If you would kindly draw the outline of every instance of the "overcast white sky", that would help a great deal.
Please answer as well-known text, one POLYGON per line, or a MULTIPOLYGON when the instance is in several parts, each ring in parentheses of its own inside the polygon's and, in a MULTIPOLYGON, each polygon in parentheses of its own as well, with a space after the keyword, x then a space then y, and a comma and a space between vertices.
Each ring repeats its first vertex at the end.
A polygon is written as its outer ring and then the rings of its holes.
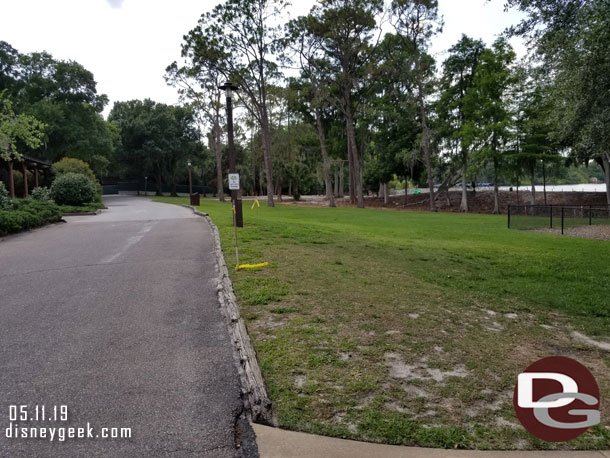
MULTIPOLYGON (((93 73, 98 84, 98 92, 107 94, 111 101, 104 113, 108 113, 114 101, 149 98, 169 104, 176 103, 178 98, 175 90, 165 84, 163 77, 166 66, 180 58, 180 47, 183 35, 195 26, 201 13, 210 10, 219 1, 193 0, 2 0, 2 19, 0 29, 0 40, 6 41, 22 53, 45 50, 58 59, 77 61, 93 73)), ((502 0, 439 0, 440 9, 445 21, 444 33, 436 38, 432 50, 442 61, 444 52, 464 33, 491 43, 504 28, 519 21, 520 16, 514 12, 504 13, 502 0)), ((294 0, 289 12, 292 17, 307 13, 314 2, 310 0, 294 0)), ((514 42, 519 55, 523 53, 523 47, 514 42)))

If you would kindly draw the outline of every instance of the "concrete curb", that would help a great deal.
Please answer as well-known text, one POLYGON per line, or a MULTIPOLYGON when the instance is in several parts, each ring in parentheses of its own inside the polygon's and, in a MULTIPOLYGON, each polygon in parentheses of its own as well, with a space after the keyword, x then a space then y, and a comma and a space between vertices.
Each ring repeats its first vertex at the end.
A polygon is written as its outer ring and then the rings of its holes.
POLYGON ((256 354, 243 319, 240 314, 240 309, 232 285, 222 251, 220 238, 218 229, 209 216, 190 205, 183 205, 205 219, 211 228, 214 238, 214 249, 216 256, 218 273, 219 277, 217 287, 219 304, 227 323, 232 342, 240 380, 243 400, 245 408, 250 415, 253 422, 273 426, 277 426, 277 420, 273 411, 272 404, 268 396, 256 354))
POLYGON ((261 458, 408 458, 574 458, 610 458, 610 452, 604 451, 490 451, 434 449, 376 444, 314 435, 278 429, 260 425, 253 425, 261 458))

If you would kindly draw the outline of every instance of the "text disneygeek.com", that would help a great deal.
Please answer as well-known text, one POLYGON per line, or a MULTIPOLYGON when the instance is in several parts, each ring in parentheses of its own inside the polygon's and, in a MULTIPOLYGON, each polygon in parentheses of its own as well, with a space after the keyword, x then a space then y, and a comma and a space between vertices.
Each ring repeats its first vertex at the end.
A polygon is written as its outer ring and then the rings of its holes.
POLYGON ((49 425, 54 422, 62 423, 68 421, 68 407, 64 405, 45 406, 41 405, 9 405, 9 426, 4 429, 6 439, 40 439, 59 442, 75 439, 130 439, 132 435, 132 429, 128 427, 107 427, 95 428, 88 421, 85 426, 49 425), (46 423, 43 427, 40 423, 46 423))

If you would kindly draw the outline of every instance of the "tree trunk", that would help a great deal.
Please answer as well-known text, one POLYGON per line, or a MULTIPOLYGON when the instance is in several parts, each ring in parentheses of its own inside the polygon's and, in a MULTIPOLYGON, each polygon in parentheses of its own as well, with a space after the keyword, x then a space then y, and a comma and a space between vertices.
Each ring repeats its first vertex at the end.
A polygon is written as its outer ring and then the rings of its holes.
POLYGON ((157 188, 156 195, 158 196, 162 196, 162 180, 161 175, 162 174, 158 173, 156 178, 157 184, 157 188))
POLYGON ((178 197, 178 195, 176 191, 176 184, 175 179, 171 184, 171 194, 170 192, 171 197, 178 197))
POLYGON ((388 187, 388 183, 383 183, 383 191, 384 205, 388 205, 389 203, 389 196, 388 187))
POLYGON ((282 199, 283 201, 282 196, 282 187, 280 183, 277 183, 276 186, 276 192, 278 199, 281 203, 282 199))
POLYGON ((603 155, 602 156, 602 160, 603 166, 605 173, 605 180, 606 188, 607 202, 609 206, 610 204, 610 152, 608 152, 603 155))
POLYGON ((363 189, 361 177, 361 172, 358 153, 355 136, 355 132, 351 107, 351 96, 348 89, 345 92, 345 102, 346 104, 345 111, 347 127, 347 133, 348 141, 351 146, 351 150, 353 173, 353 179, 355 187, 355 192, 357 200, 357 204, 358 208, 364 208, 364 202, 363 189))
POLYGON ((466 214, 469 210, 468 205, 467 182, 466 181, 467 167, 465 163, 462 166, 462 197, 460 207, 460 211, 462 212, 466 212, 466 214))
POLYGON ((268 114, 265 106, 263 106, 261 117, 261 128, 263 136, 263 144, 265 168, 267 185, 267 203, 268 207, 274 207, 274 203, 273 196, 274 192, 272 173, 271 143, 271 135, 268 114))
POLYGON ((326 192, 326 197, 329 201, 329 207, 334 207, 336 206, 333 193, 330 174, 330 164, 326 148, 325 139, 325 135, 321 119, 321 116, 319 108, 316 108, 315 112, 316 118, 316 124, 320 143, 320 147, 323 163, 323 172, 325 184, 326 192))
POLYGON ((216 123, 213 128, 212 134, 213 138, 212 141, 214 149, 216 160, 217 182, 217 194, 219 202, 225 202, 224 193, 223 177, 222 162, 222 154, 220 142, 220 126, 216 123))
POLYGON ((339 177, 338 172, 336 169, 334 172, 334 194, 337 196, 339 196, 339 177))
MULTIPOLYGON (((430 145, 429 140, 430 136, 427 121, 425 106, 425 90, 423 82, 423 78, 420 66, 420 55, 417 58, 416 70, 418 89, 418 100, 419 104, 422 130, 422 136, 421 140, 422 148, 424 152, 426 172, 427 172, 429 191, 429 211, 436 212, 437 210, 435 202, 434 189, 434 182, 432 170, 430 145)), ((405 194, 407 189, 405 187, 405 194)))

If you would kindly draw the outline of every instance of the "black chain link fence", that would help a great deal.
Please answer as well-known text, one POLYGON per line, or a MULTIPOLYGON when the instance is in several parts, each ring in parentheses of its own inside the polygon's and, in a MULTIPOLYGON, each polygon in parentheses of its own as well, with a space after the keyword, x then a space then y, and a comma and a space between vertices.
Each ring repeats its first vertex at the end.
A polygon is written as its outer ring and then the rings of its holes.
POLYGON ((563 234, 565 228, 592 225, 606 225, 610 226, 610 206, 606 207, 594 206, 567 206, 545 205, 509 205, 508 210, 508 228, 526 230, 545 228, 554 228, 561 229, 561 234, 563 234))

